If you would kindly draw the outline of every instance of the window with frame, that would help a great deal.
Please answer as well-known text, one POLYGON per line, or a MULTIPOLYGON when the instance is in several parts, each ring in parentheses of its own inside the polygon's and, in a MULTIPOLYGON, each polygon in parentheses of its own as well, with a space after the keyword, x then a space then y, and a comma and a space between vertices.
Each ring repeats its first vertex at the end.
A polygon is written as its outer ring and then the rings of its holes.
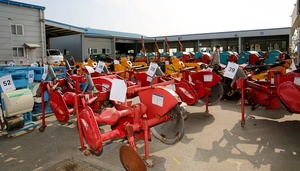
POLYGON ((24 47, 13 47, 13 57, 24 57, 24 47))
POLYGON ((177 52, 177 48, 170 48, 169 51, 169 55, 173 55, 177 52))
POLYGON ((111 54, 110 49, 107 48, 106 50, 106 54, 110 54, 110 52, 111 54))
POLYGON ((92 49, 92 54, 97 54, 98 53, 98 49, 92 49))
POLYGON ((24 26, 19 24, 15 24, 11 25, 11 28, 12 34, 17 35, 24 35, 24 26))
POLYGON ((194 52, 194 48, 185 48, 185 51, 188 52, 194 52))

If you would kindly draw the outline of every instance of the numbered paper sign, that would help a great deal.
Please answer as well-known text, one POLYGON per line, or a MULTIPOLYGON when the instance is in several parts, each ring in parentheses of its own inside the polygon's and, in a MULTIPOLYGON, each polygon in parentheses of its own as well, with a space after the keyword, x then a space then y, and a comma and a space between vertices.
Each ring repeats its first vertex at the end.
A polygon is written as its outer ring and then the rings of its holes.
POLYGON ((157 63, 153 63, 151 62, 148 70, 147 73, 148 76, 153 77, 155 75, 157 67, 158 67, 157 63))
POLYGON ((294 60, 292 58, 292 62, 290 66, 291 70, 293 71, 297 70, 296 66, 295 65, 294 60))
POLYGON ((86 70, 87 68, 88 73, 90 73, 90 74, 95 72, 96 71, 92 68, 94 67, 89 66, 85 66, 86 70))
POLYGON ((101 61, 99 61, 95 70, 96 72, 101 73, 102 73, 104 66, 105 68, 105 63, 101 61))
POLYGON ((42 78, 42 80, 46 80, 49 70, 48 72, 48 65, 44 64, 44 68, 42 78))
POLYGON ((119 60, 114 60, 114 64, 120 64, 119 60))
POLYGON ((300 77, 295 76, 297 77, 294 78, 294 82, 295 84, 300 86, 300 77))
POLYGON ((35 71, 31 70, 29 71, 28 72, 28 82, 31 83, 34 81, 34 72, 35 71))
POLYGON ((235 63, 231 62, 228 62, 228 64, 226 68, 225 67, 225 71, 224 76, 232 79, 234 78, 237 72, 239 65, 235 63))
POLYGON ((8 92, 16 90, 15 86, 13 82, 12 77, 11 75, 8 75, 0 77, 0 84, 3 92, 8 92))
POLYGON ((110 90, 110 95, 109 99, 112 100, 121 102, 125 102, 126 98, 127 87, 125 81, 120 79, 113 79, 112 83, 111 92, 110 90))

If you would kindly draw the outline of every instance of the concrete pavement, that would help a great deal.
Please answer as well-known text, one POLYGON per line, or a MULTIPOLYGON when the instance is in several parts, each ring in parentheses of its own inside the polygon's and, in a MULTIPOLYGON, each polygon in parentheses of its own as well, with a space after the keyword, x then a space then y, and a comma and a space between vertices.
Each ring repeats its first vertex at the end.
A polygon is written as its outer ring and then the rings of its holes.
MULTIPOLYGON (((174 145, 165 145, 153 137, 149 149, 150 154, 154 160, 155 166, 147 169, 150 171, 161 171, 165 170, 170 171, 192 170, 211 171, 220 170, 224 171, 255 170, 265 171, 294 170, 299 170, 300 166, 300 134, 298 133, 300 129, 300 115, 295 114, 291 114, 284 109, 272 111, 266 110, 263 106, 252 112, 249 106, 246 106, 246 114, 248 114, 245 127, 240 127, 240 106, 236 105, 238 101, 221 101, 219 104, 209 107, 209 116, 204 115, 205 106, 188 106, 187 109, 190 113, 185 125, 185 134, 181 141, 174 145)), ((48 126, 42 134, 36 129, 14 137, 8 138, 3 132, 0 137, 0 170, 9 170, 14 171, 45 170, 57 163, 69 158, 73 158, 96 165, 108 170, 119 171, 126 170, 122 167, 119 157, 119 148, 127 142, 123 140, 117 140, 106 143, 103 148, 103 152, 101 156, 84 156, 79 149, 79 141, 77 129, 75 125, 75 118, 73 118, 73 124, 60 125, 53 115, 46 118, 48 126)), ((138 146, 140 155, 144 154, 143 141, 139 141, 138 146)), ((103 126, 103 129, 108 130, 109 126, 103 126)))

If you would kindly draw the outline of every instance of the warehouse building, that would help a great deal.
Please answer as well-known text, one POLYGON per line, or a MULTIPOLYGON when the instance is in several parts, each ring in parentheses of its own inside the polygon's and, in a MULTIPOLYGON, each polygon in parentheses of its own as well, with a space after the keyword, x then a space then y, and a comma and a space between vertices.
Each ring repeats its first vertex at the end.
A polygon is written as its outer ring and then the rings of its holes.
MULTIPOLYGON (((45 7, 28 4, 12 1, 8 1, 0 0, 1 23, 0 40, 1 45, 0 54, 0 62, 14 61, 18 64, 25 63, 30 63, 37 61, 44 63, 46 54, 46 48, 59 49, 67 58, 73 56, 75 60, 82 61, 89 57, 90 54, 103 54, 115 56, 116 52, 120 54, 126 54, 130 53, 134 54, 139 53, 142 47, 141 42, 141 36, 145 41, 145 47, 149 53, 155 51, 154 41, 156 38, 160 53, 166 51, 165 36, 157 37, 149 37, 139 34, 87 28, 81 27, 44 19, 44 13, 45 7)), ((209 33, 205 33, 182 35, 174 35, 168 36, 169 54, 179 51, 178 39, 180 39, 184 51, 190 52, 203 51, 212 51, 215 44, 221 44, 223 51, 235 51, 239 53, 246 50, 264 51, 273 50, 288 51, 289 45, 291 45, 293 32, 291 27, 280 28, 238 31, 209 33)))
POLYGON ((44 13, 45 7, 38 6, 34 5, 11 1, 0 0, 1 5, 0 6, 0 64, 7 63, 13 61, 18 64, 32 63, 36 61, 43 61, 43 57, 46 49, 45 44, 45 27, 44 20, 45 22, 44 13))

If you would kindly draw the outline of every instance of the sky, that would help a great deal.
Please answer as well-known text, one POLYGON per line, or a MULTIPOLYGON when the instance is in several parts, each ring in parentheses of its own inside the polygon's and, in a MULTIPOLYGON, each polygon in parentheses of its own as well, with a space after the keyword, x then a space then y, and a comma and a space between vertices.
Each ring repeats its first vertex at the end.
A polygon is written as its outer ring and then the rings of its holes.
POLYGON ((46 7, 45 12, 45 18, 51 20, 80 27, 87 27, 91 28, 124 32, 141 34, 147 36, 162 36, 207 33, 245 30, 266 29, 272 28, 291 27, 291 15, 293 11, 296 0, 181 0, 183 1, 175 0, 15 0, 15 1, 38 5, 46 7))

